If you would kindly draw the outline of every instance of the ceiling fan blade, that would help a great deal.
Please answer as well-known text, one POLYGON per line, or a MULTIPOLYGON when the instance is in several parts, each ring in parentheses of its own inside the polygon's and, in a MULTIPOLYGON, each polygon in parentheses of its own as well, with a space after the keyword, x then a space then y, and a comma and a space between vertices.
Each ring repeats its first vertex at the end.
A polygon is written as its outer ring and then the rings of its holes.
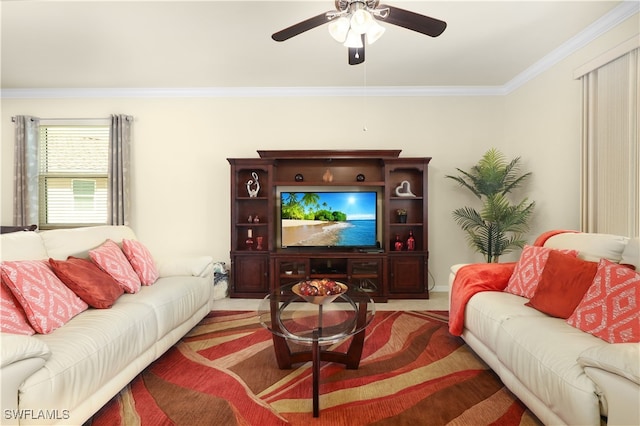
POLYGON ((323 14, 313 17, 293 25, 289 27, 277 32, 272 35, 273 40, 281 42, 298 35, 304 32, 329 22, 330 19, 327 17, 327 13, 323 13, 323 14))
POLYGON ((379 8, 389 8, 389 13, 386 18, 376 17, 376 19, 395 25, 399 26, 433 37, 439 36, 447 28, 447 23, 443 21, 430 17, 395 7, 386 5, 378 5, 379 8))

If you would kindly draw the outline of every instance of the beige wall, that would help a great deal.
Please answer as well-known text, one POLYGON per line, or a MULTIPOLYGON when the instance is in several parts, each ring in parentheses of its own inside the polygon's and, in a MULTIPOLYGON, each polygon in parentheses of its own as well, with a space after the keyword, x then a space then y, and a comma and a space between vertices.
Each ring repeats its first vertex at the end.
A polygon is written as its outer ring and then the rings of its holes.
POLYGON ((578 228, 579 217, 580 84, 571 77, 574 69, 637 32, 637 19, 628 21, 510 94, 502 96, 432 97, 248 98, 2 99, 1 124, 1 224, 11 224, 13 135, 11 116, 23 113, 43 117, 105 117, 114 112, 134 115, 133 176, 133 205, 132 227, 156 257, 163 258, 172 253, 209 254, 220 260, 229 261, 229 157, 257 157, 256 149, 402 149, 402 156, 431 156, 429 197, 430 205, 430 269, 436 286, 446 288, 449 265, 457 263, 483 260, 466 246, 464 235, 451 218, 451 210, 466 205, 477 205, 475 200, 443 176, 455 173, 456 166, 467 170, 489 147, 497 147, 509 157, 521 156, 525 170, 534 172, 526 194, 538 204, 529 241, 542 231, 554 228, 578 228))

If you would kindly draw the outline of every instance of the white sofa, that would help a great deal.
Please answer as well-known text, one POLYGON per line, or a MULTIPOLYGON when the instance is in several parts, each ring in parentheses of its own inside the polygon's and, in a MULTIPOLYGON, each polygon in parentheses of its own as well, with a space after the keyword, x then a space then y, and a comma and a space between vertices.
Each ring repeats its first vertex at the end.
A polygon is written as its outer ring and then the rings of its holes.
MULTIPOLYGON (((1 424, 52 424, 79 425, 85 422, 147 366, 173 345, 210 312, 213 299, 213 260, 207 256, 193 258, 172 259, 156 263, 160 277, 152 286, 142 286, 139 293, 121 295, 112 307, 107 309, 89 309, 72 318, 68 323, 48 334, 23 335, 0 333, 1 424)), ((1 236, 2 260, 33 260, 53 258, 63 260, 69 256, 88 257, 88 251, 99 246, 108 239, 119 243, 124 239, 136 239, 134 232, 126 226, 100 226, 96 227, 5 234, 1 236)))
MULTIPOLYGON (((465 316, 461 336, 480 358, 500 377, 502 381, 545 425, 599 425, 605 421, 610 425, 640 425, 640 343, 611 344, 601 339, 571 326, 564 319, 551 317, 524 304, 530 300, 504 291, 475 291, 463 309, 455 308, 465 316)), ((601 234, 561 233, 547 239, 543 246, 558 249, 573 249, 578 251, 578 257, 585 260, 596 261, 604 257, 616 262, 631 264, 640 270, 640 242, 623 237, 601 234)), ((457 273, 464 264, 451 266, 449 285, 453 285, 457 273)), ((450 286, 450 296, 454 292, 450 286)))

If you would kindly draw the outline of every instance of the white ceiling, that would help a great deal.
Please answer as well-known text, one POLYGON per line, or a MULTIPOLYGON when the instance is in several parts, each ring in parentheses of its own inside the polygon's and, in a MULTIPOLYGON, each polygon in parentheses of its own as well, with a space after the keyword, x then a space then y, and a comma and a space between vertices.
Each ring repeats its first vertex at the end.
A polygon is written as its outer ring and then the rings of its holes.
POLYGON ((102 1, 3 1, 1 8, 1 83, 3 89, 48 88, 194 88, 285 87, 401 86, 503 86, 618 6, 620 1, 385 1, 389 4, 446 21, 449 26, 439 38, 433 38, 386 23, 387 31, 380 40, 366 49, 366 63, 356 66, 348 66, 346 49, 330 37, 324 25, 281 43, 271 40, 271 34, 300 21, 333 9, 334 1, 102 1))

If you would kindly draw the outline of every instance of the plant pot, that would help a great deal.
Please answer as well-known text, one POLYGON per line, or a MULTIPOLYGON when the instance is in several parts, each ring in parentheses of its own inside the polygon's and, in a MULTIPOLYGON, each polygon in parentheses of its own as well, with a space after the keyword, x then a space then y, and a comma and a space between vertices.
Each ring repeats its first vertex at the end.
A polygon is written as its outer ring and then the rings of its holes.
POLYGON ((398 221, 400 223, 406 223, 407 221, 407 216, 406 214, 404 215, 397 215, 398 221))

